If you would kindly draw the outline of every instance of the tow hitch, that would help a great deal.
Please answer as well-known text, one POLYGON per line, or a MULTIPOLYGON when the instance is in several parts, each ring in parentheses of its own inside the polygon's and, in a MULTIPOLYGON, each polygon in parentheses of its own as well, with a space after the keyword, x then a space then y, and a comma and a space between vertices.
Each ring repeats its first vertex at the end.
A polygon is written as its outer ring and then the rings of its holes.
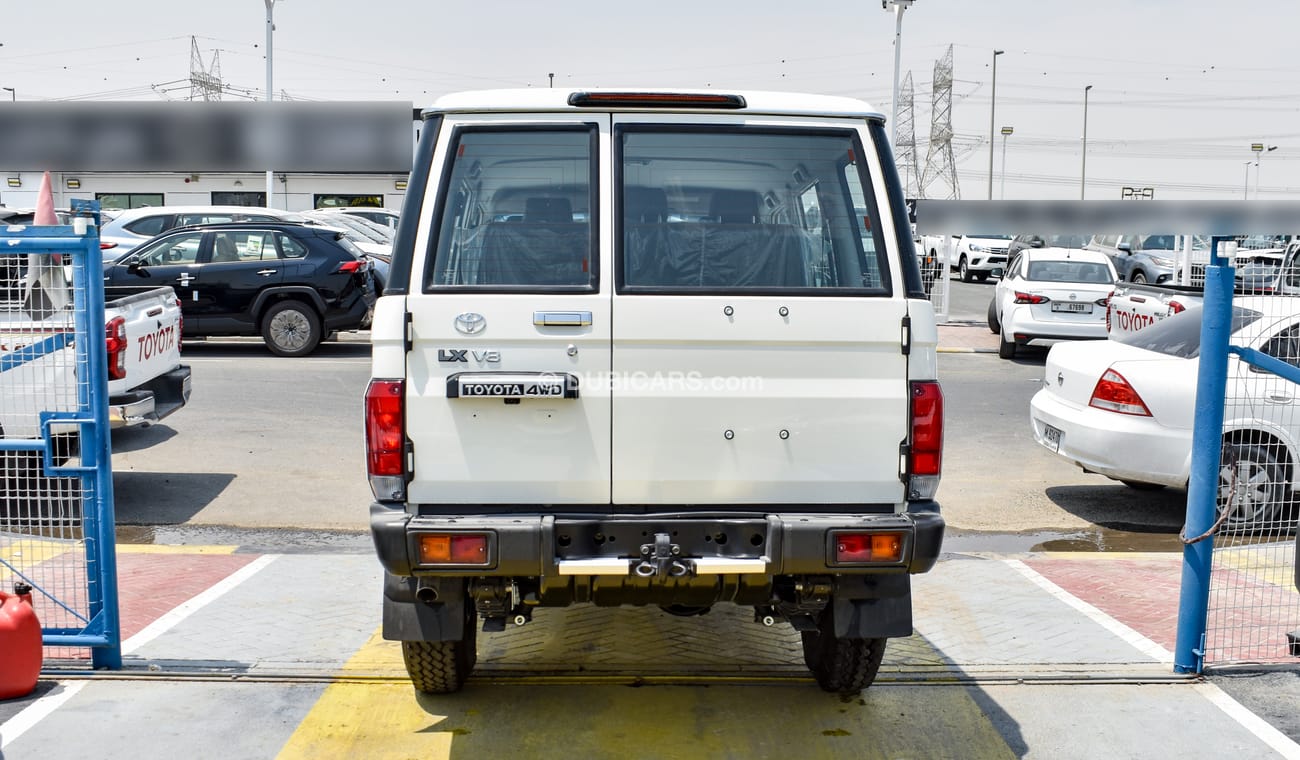
POLYGON ((672 543, 668 533, 655 533, 653 544, 644 544, 640 546, 641 561, 632 564, 631 572, 639 577, 646 578, 658 576, 665 577, 686 577, 694 574, 694 563, 687 559, 681 559, 681 545, 672 543))

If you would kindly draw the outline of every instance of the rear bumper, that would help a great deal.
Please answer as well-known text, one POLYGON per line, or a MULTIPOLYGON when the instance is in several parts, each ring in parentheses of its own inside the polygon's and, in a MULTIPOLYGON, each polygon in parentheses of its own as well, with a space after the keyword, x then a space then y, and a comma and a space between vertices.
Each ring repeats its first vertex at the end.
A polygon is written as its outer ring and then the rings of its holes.
POLYGON ((742 575, 768 578, 781 575, 846 575, 924 573, 931 569, 939 557, 945 524, 936 502, 918 502, 905 514, 844 514, 788 513, 757 515, 751 512, 684 516, 680 513, 659 516, 570 518, 544 514, 416 516, 381 503, 371 504, 371 530, 379 560, 390 574, 398 576, 551 577, 568 576, 633 576, 641 557, 640 548, 666 532, 681 548, 680 559, 688 560, 693 572, 702 575, 742 575), (904 535, 903 559, 892 564, 842 565, 834 562, 832 530, 896 531, 904 535), (485 565, 472 567, 421 566, 417 561, 420 534, 474 532, 489 534, 489 557, 485 565))
POLYGON ((119 396, 112 397, 109 402, 108 415, 111 429, 144 425, 159 421, 182 407, 188 402, 192 388, 190 367, 183 365, 119 396))

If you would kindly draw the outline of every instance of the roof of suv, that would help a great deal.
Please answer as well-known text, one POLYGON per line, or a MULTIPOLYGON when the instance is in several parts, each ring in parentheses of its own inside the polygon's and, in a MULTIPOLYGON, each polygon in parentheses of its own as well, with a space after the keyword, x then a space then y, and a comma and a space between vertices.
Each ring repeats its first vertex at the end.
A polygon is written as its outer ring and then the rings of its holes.
POLYGON ((261 207, 208 205, 142 207, 120 211, 115 221, 128 222, 141 217, 157 214, 214 213, 225 214, 254 213, 268 215, 276 215, 291 216, 297 213, 283 210, 261 207))
POLYGON ((884 115, 864 101, 846 97, 762 91, 676 90, 630 88, 595 88, 575 91, 545 88, 471 91, 449 94, 439 98, 423 114, 470 112, 562 112, 579 113, 597 111, 641 112, 688 111, 693 112, 825 116, 883 119, 884 115), (738 96, 744 99, 744 107, 681 107, 660 101, 658 105, 602 105, 587 107, 569 105, 570 97, 579 93, 645 95, 679 95, 738 96))

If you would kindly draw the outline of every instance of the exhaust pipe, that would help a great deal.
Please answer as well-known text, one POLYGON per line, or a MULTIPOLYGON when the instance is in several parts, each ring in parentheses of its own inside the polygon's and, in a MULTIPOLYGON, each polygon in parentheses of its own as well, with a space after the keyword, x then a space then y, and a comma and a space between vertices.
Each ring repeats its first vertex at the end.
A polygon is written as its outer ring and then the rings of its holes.
POLYGON ((416 599, 421 602, 427 604, 432 604, 436 602, 438 598, 438 592, 433 586, 422 585, 417 588, 415 593, 416 599))

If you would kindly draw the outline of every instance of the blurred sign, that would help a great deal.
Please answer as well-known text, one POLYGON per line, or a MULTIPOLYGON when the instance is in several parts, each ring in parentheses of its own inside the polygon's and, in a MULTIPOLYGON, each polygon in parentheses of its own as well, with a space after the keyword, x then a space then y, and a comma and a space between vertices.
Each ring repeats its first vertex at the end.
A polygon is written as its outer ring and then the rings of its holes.
POLYGON ((1149 200, 1154 198, 1154 188, 1148 187, 1141 188, 1129 187, 1123 187, 1121 191, 1121 199, 1128 200, 1149 200))
POLYGON ((372 102, 179 102, 157 103, 115 102, 40 102, 11 104, 0 110, 0 165, 12 171, 240 171, 347 172, 409 172, 413 160, 412 111, 410 102, 376 101, 372 102))

